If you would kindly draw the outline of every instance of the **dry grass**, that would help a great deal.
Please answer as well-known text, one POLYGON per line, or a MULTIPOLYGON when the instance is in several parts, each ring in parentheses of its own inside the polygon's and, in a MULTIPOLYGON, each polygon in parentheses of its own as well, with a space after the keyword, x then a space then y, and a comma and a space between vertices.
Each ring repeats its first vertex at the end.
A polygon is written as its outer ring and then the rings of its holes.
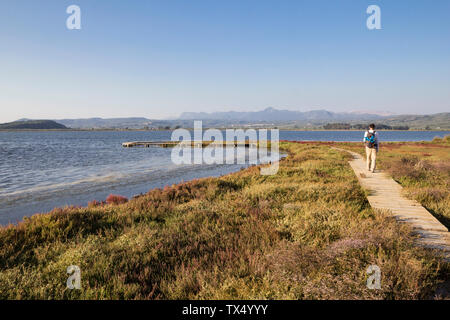
POLYGON ((0 228, 0 298, 7 299, 417 299, 429 297, 448 274, 449 266, 425 250, 413 247, 413 239, 407 226, 399 224, 381 212, 374 212, 369 206, 365 195, 347 162, 348 156, 322 145, 283 143, 290 156, 280 162, 280 170, 276 176, 261 176, 257 166, 219 178, 206 178, 156 190, 122 204, 92 203, 89 207, 56 209, 49 214, 33 216, 17 225, 0 228), (382 290, 371 290, 366 287, 366 268, 373 263, 382 269, 382 290), (81 269, 82 290, 66 290, 66 267, 77 264, 81 269))

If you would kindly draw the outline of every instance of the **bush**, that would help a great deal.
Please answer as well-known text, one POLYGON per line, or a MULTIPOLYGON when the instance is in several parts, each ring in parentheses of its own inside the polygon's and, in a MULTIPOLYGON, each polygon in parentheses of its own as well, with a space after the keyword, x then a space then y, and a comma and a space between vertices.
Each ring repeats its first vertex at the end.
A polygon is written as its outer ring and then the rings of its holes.
POLYGON ((447 136, 443 136, 445 137, 443 139, 445 143, 450 143, 450 135, 445 135, 447 136))
POLYGON ((104 204, 103 200, 102 202, 96 201, 98 200, 94 200, 89 202, 88 203, 88 208, 93 208, 98 207, 104 204))
MULTIPOLYGON (((123 205, 113 206, 128 201, 124 196, 108 195, 107 206, 93 201, 90 208, 72 208, 56 209, 48 214, 36 215, 18 224, 0 228, 0 299, 228 299, 418 299, 428 297, 437 284, 448 279, 449 267, 420 248, 413 247, 414 238, 409 228, 380 212, 371 209, 364 192, 347 162, 349 157, 324 145, 287 143, 282 145, 291 156, 281 161, 279 174, 272 176, 260 176, 258 165, 220 178, 206 178, 153 190, 123 205), (382 290, 367 290, 367 266, 376 263, 382 270, 382 290), (66 290, 68 265, 78 265, 82 271, 82 290, 66 290)), ((428 164, 414 158, 405 158, 403 167, 422 172, 428 164)), ((436 190, 429 190, 427 199, 447 199, 436 190)))
POLYGON ((126 197, 119 195, 115 195, 111 194, 107 197, 106 202, 108 204, 113 204, 117 205, 118 204, 122 204, 128 202, 128 199, 126 197))

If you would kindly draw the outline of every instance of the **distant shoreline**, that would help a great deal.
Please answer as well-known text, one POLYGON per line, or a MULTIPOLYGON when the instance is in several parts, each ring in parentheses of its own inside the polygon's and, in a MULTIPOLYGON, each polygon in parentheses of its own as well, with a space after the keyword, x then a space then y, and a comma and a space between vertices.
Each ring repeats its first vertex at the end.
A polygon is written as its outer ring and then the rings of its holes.
MULTIPOLYGON (((69 128, 67 129, 0 129, 0 132, 43 132, 47 131, 62 132, 125 132, 149 132, 172 131, 177 129, 156 129, 152 130, 142 129, 117 129, 113 128, 95 129, 69 128)), ((322 131, 326 131, 333 132, 337 131, 348 132, 355 131, 357 132, 364 131, 364 129, 298 129, 278 128, 279 131, 301 131, 305 132, 322 131)), ((446 132, 450 132, 450 129, 431 129, 429 130, 421 129, 403 130, 385 129, 381 129, 376 131, 389 132, 446 132)), ((233 129, 241 129, 245 130, 252 129, 278 129, 271 127, 254 127, 250 128, 246 127, 233 127, 233 129)), ((213 128, 216 129, 223 130, 230 129, 230 127, 224 127, 220 128, 213 128)), ((192 128, 178 128, 181 129, 191 130, 189 131, 195 130, 192 128)), ((204 130, 211 129, 206 127, 202 129, 204 130)))

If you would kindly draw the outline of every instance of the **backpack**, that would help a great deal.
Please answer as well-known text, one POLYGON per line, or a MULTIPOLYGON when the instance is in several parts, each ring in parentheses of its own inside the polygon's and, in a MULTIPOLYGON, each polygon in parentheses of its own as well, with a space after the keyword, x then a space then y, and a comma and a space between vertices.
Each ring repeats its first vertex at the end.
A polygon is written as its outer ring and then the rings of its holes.
POLYGON ((365 138, 365 145, 369 148, 374 148, 376 144, 376 140, 375 131, 373 132, 367 132, 367 136, 365 138))

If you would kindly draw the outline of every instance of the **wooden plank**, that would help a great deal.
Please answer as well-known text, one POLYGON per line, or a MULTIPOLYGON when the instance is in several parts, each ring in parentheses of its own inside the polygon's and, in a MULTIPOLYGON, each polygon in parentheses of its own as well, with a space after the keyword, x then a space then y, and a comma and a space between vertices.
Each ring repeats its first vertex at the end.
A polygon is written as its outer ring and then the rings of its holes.
POLYGON ((442 252, 445 259, 450 262, 450 234, 447 228, 428 211, 416 201, 405 198, 402 194, 402 187, 390 177, 378 169, 373 173, 366 170, 366 163, 362 156, 357 153, 338 148, 334 148, 352 154, 353 158, 349 162, 357 177, 362 186, 369 191, 368 201, 373 208, 386 210, 392 214, 398 221, 409 223, 412 227, 415 234, 420 235, 415 244, 429 248, 438 249, 442 252))
MULTIPOLYGON (((127 142, 122 143, 122 147, 148 147, 152 146, 163 147, 173 147, 179 145, 184 145, 194 147, 201 147, 214 146, 229 147, 233 146, 234 147, 240 146, 249 147, 253 147, 255 148, 260 146, 260 143, 256 141, 180 141, 182 142, 174 141, 133 141, 127 142)), ((266 147, 270 149, 271 145, 270 142, 268 142, 266 147)))

